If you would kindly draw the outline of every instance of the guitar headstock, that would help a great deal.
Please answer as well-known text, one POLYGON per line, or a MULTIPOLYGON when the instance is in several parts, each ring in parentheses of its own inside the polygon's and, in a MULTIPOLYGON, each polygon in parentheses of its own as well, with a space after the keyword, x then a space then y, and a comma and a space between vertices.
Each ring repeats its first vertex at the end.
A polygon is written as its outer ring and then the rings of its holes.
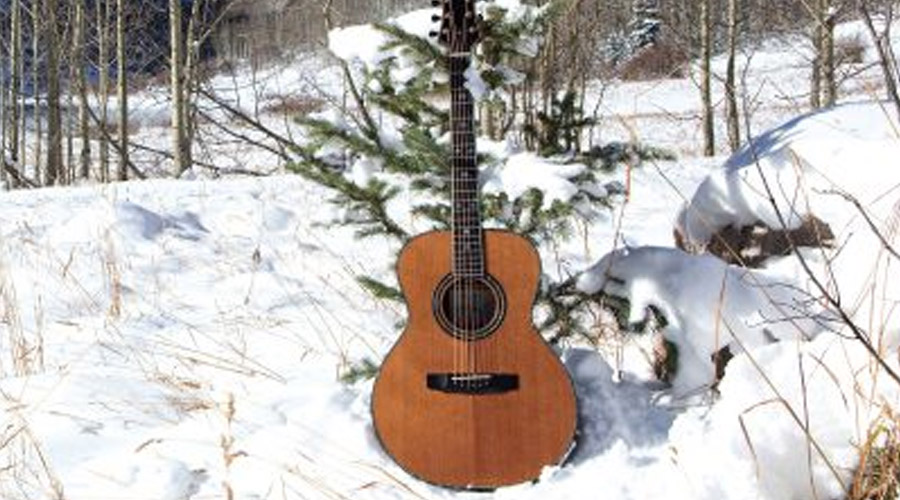
POLYGON ((475 0, 432 0, 433 6, 442 8, 442 14, 433 16, 433 20, 441 23, 440 28, 437 32, 431 34, 437 37, 440 43, 446 46, 453 52, 468 52, 477 43, 480 36, 480 30, 481 20, 475 9, 475 0))

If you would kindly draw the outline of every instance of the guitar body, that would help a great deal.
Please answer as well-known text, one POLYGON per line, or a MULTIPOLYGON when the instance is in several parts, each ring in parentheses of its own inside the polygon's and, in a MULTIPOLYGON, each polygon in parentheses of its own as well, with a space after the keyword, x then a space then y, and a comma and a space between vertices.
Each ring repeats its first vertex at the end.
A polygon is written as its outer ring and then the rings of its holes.
MULTIPOLYGON (((532 326, 532 308, 541 269, 536 251, 526 239, 505 231, 484 230, 484 267, 491 285, 478 288, 477 293, 497 295, 490 304, 495 312, 461 334, 441 321, 442 309, 452 311, 475 306, 469 298, 447 306, 447 284, 452 274, 452 232, 435 231, 418 236, 405 245, 397 264, 399 280, 408 304, 408 323, 405 331, 383 363, 372 394, 372 411, 376 433, 386 451, 409 473, 431 483, 458 488, 489 489, 536 479, 544 466, 559 464, 571 447, 576 425, 576 405, 573 387, 562 363, 532 326)), ((460 287, 465 291, 474 286, 470 283, 460 287)))

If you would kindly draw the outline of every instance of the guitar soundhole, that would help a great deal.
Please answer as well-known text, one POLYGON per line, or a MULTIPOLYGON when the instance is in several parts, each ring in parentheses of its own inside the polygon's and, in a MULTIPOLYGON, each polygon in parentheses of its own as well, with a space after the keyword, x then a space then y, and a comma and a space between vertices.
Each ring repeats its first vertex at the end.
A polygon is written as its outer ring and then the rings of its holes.
POLYGON ((434 312, 440 326, 449 334, 462 340, 472 341, 487 337, 501 325, 505 310, 505 298, 502 288, 492 276, 468 277, 448 275, 439 284, 434 296, 434 312))

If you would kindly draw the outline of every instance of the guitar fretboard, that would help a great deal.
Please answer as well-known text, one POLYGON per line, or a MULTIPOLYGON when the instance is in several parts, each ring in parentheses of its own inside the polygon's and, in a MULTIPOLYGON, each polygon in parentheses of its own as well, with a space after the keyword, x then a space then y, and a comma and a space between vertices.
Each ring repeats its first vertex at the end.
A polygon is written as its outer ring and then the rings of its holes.
POLYGON ((470 55, 466 52, 455 52, 450 55, 450 76, 451 98, 450 120, 451 132, 451 171, 450 176, 451 192, 453 255, 453 274, 460 276, 484 276, 484 253, 481 217, 478 196, 478 174, 473 113, 474 108, 472 95, 466 87, 466 73, 470 64, 470 55))

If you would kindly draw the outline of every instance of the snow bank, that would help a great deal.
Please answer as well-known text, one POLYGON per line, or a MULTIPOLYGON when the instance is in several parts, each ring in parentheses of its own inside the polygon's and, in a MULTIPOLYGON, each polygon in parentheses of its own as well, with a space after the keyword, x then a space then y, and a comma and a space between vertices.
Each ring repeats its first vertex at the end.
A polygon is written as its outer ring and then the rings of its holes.
MULTIPOLYGON (((900 287, 893 255, 884 245, 896 245, 900 220, 900 172, 894 162, 900 154, 897 125, 900 121, 890 107, 878 102, 840 105, 831 110, 800 117, 763 134, 728 161, 724 169, 712 174, 703 182, 679 217, 678 228, 689 247, 703 248, 715 232, 728 225, 738 227, 759 222, 771 228, 796 228, 805 216, 814 215, 830 226, 835 236, 834 250, 826 253, 805 252, 812 271, 819 281, 840 297, 853 318, 889 346, 896 346, 899 341, 894 305, 900 296, 900 287)), ((796 261, 773 260, 770 265, 795 276, 796 283, 814 296, 822 294, 796 261)))
POLYGON ((815 301, 790 283, 770 274, 729 266, 713 256, 693 256, 672 248, 642 247, 620 250, 607 255, 578 279, 577 286, 583 292, 593 294, 601 291, 631 300, 630 321, 639 322, 652 305, 662 312, 668 323, 664 331, 665 336, 679 347, 677 372, 673 383, 676 394, 684 395, 705 388, 716 379, 712 355, 726 346, 735 352, 762 346, 778 340, 802 339, 817 333, 816 320, 824 321, 815 301))
POLYGON ((865 432, 884 404, 897 402, 900 392, 895 383, 871 374, 872 361, 859 343, 824 334, 811 342, 784 342, 758 348, 738 356, 731 361, 719 386, 720 397, 710 409, 692 409, 677 419, 670 433, 671 444, 678 450, 678 463, 711 488, 696 498, 839 498, 845 495, 859 458, 859 444, 865 441, 865 432))
POLYGON ((678 346, 678 372, 672 384, 676 400, 711 385, 715 377, 711 354, 727 344, 734 354, 716 391, 720 395, 711 408, 693 408, 677 418, 668 434, 678 462, 698 490, 694 498, 837 498, 845 495, 867 432, 885 406, 895 408, 900 398, 900 385, 889 379, 825 297, 826 293, 839 299, 844 312, 864 331, 888 365, 898 372, 900 277, 895 255, 886 246, 895 246, 900 212, 900 172, 893 163, 900 153, 895 127, 898 118, 879 103, 842 105, 831 110, 801 117, 765 133, 727 162, 724 168, 709 175, 679 216, 679 229, 690 247, 701 250, 721 228, 759 223, 775 228, 796 228, 804 217, 815 214, 831 227, 837 240, 833 249, 802 249, 794 256, 770 258, 763 269, 751 270, 729 265, 710 255, 690 255, 677 249, 652 247, 626 248, 608 254, 580 277, 578 287, 586 293, 605 292, 630 299, 632 321, 642 320, 648 306, 655 306, 669 321, 661 333, 678 346), (812 273, 806 273, 798 254, 812 273))
POLYGON ((900 173, 891 163, 900 151, 896 115, 886 104, 869 102, 840 105, 831 110, 799 117, 764 133, 728 160, 724 169, 714 173, 702 184, 680 216, 679 227, 688 242, 704 246, 715 232, 730 224, 741 226, 760 221, 773 228, 798 227, 804 215, 814 214, 827 221, 838 231, 846 231, 858 215, 841 195, 853 196, 880 217, 889 215, 897 198, 895 190, 900 182, 900 173), (770 196, 776 202, 774 206, 769 201, 770 196))

